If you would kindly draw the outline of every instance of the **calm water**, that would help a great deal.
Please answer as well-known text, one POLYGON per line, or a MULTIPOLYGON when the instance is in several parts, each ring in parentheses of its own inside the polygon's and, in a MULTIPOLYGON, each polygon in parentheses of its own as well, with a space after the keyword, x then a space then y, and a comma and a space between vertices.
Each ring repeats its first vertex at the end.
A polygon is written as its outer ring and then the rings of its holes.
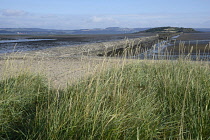
MULTIPOLYGON (((16 40, 0 40, 0 54, 3 53, 21 52, 27 51, 40 50, 44 49, 49 48, 60 46, 71 45, 75 44, 77 42, 73 42, 69 41, 68 42, 62 41, 57 41, 57 39, 18 39, 16 40)), ((78 42, 77 43, 78 45, 78 42)))
MULTIPOLYGON (((58 36, 58 38, 52 39, 35 39, 37 38, 31 39, 24 38, 13 40, 15 39, 5 40, 0 40, 0 54, 5 53, 19 52, 30 51, 48 49, 46 48, 61 47, 66 46, 71 47, 75 45, 87 44, 92 43, 97 43, 111 41, 120 40, 125 38, 126 36, 124 35, 115 36, 111 35, 103 36, 73 36, 66 37, 68 36, 61 37, 63 36, 58 36)), ((129 38, 134 38, 145 37, 142 35, 133 35, 131 36, 127 36, 128 39, 129 38)))
POLYGON ((27 42, 40 41, 44 41, 55 40, 57 39, 19 39, 17 40, 0 40, 0 43, 14 43, 27 42))

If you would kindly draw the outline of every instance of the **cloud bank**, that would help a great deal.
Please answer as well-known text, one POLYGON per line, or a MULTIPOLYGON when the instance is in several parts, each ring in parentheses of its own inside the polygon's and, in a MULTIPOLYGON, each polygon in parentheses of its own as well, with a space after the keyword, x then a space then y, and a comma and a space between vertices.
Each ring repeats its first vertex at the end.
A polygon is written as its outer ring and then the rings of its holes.
POLYGON ((22 10, 18 10, 8 9, 4 9, 0 11, 1 15, 6 16, 15 16, 13 17, 18 16, 23 16, 27 15, 27 12, 26 12, 22 10))
POLYGON ((59 29, 74 29, 95 28, 118 27, 128 27, 132 28, 139 27, 137 28, 146 27, 171 26, 186 27, 197 27, 210 28, 210 16, 207 14, 200 15, 192 14, 166 14, 164 13, 144 14, 112 15, 71 15, 65 14, 67 15, 55 14, 41 14, 26 12, 28 11, 9 9, 2 9, 0 12, 0 28, 36 28, 59 29))

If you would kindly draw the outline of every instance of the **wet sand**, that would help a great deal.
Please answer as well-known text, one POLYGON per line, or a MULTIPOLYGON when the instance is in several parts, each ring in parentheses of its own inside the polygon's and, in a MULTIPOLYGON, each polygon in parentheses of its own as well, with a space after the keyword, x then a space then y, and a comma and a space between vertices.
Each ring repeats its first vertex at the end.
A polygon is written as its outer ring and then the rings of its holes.
MULTIPOLYGON (((17 52, 13 52, 17 55, 14 57, 24 57, 25 55, 33 57, 51 57, 56 58, 54 57, 61 58, 75 57, 88 56, 101 56, 106 55, 106 53, 111 55, 113 51, 118 50, 122 50, 126 48, 127 47, 136 46, 140 46, 142 51, 151 48, 152 45, 158 40, 158 36, 150 36, 152 35, 147 33, 148 37, 142 36, 142 33, 140 37, 136 38, 136 34, 134 39, 134 35, 133 33, 132 35, 133 37, 130 39, 122 39, 105 41, 95 42, 88 42, 90 43, 63 46, 59 46, 49 47, 48 48, 29 51, 17 52)), ((1 55, 0 53, 0 58, 7 56, 7 54, 3 53, 1 55)), ((98 41, 100 40, 98 39, 94 39, 98 41)), ((31 43, 35 43, 37 42, 33 42, 31 43)), ((90 37, 94 38, 93 36, 90 37)), ((40 41, 43 42, 45 41, 40 41)), ((43 43, 46 44, 48 43, 43 43)))
POLYGON ((29 42, 5 43, 0 43, 0 53, 23 52, 26 51, 39 50, 43 50, 48 48, 61 47, 67 46, 70 47, 76 45, 86 44, 93 43, 107 42, 116 40, 129 39, 142 37, 151 36, 155 34, 145 33, 140 33, 138 34, 121 34, 101 35, 43 35, 36 36, 32 35, 0 35, 0 40, 28 39, 54 39, 52 40, 46 40, 33 42, 29 42))

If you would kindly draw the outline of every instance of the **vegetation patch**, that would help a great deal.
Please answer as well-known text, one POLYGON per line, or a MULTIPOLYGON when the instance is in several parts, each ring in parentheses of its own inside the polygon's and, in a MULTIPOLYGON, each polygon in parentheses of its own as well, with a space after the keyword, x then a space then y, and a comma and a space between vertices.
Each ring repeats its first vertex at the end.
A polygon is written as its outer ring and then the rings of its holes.
POLYGON ((148 29, 142 32, 158 33, 178 33, 182 32, 187 33, 197 32, 195 29, 191 28, 176 27, 158 27, 154 28, 148 29))
POLYGON ((179 61, 165 61, 154 63, 146 61, 144 62, 138 62, 110 70, 93 76, 67 88, 62 90, 57 90, 49 89, 42 77, 27 74, 1 81, 0 84, 0 94, 1 98, 0 103, 1 108, 0 135, 1 139, 44 139, 48 140, 57 139, 209 139, 210 122, 209 118, 210 114, 210 83, 209 79, 210 75, 209 66, 181 61, 179 61))

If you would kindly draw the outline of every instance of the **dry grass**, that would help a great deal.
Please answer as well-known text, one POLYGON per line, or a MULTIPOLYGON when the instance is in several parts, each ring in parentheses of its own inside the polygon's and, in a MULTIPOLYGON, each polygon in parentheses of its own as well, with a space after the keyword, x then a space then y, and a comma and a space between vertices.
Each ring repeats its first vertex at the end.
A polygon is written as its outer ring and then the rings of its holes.
POLYGON ((46 76, 49 81, 51 81, 51 84, 56 87, 64 88, 68 85, 76 82, 83 78, 87 77, 94 74, 106 69, 106 70, 110 68, 119 66, 123 63, 129 63, 135 60, 124 60, 115 58, 91 57, 84 56, 80 57, 60 58, 53 57, 55 58, 47 57, 39 57, 39 58, 27 56, 14 55, 9 57, 9 59, 4 60, 0 60, 0 74, 1 78, 6 77, 8 77, 7 78, 12 76, 19 75, 22 71, 32 73, 38 73, 46 76))

